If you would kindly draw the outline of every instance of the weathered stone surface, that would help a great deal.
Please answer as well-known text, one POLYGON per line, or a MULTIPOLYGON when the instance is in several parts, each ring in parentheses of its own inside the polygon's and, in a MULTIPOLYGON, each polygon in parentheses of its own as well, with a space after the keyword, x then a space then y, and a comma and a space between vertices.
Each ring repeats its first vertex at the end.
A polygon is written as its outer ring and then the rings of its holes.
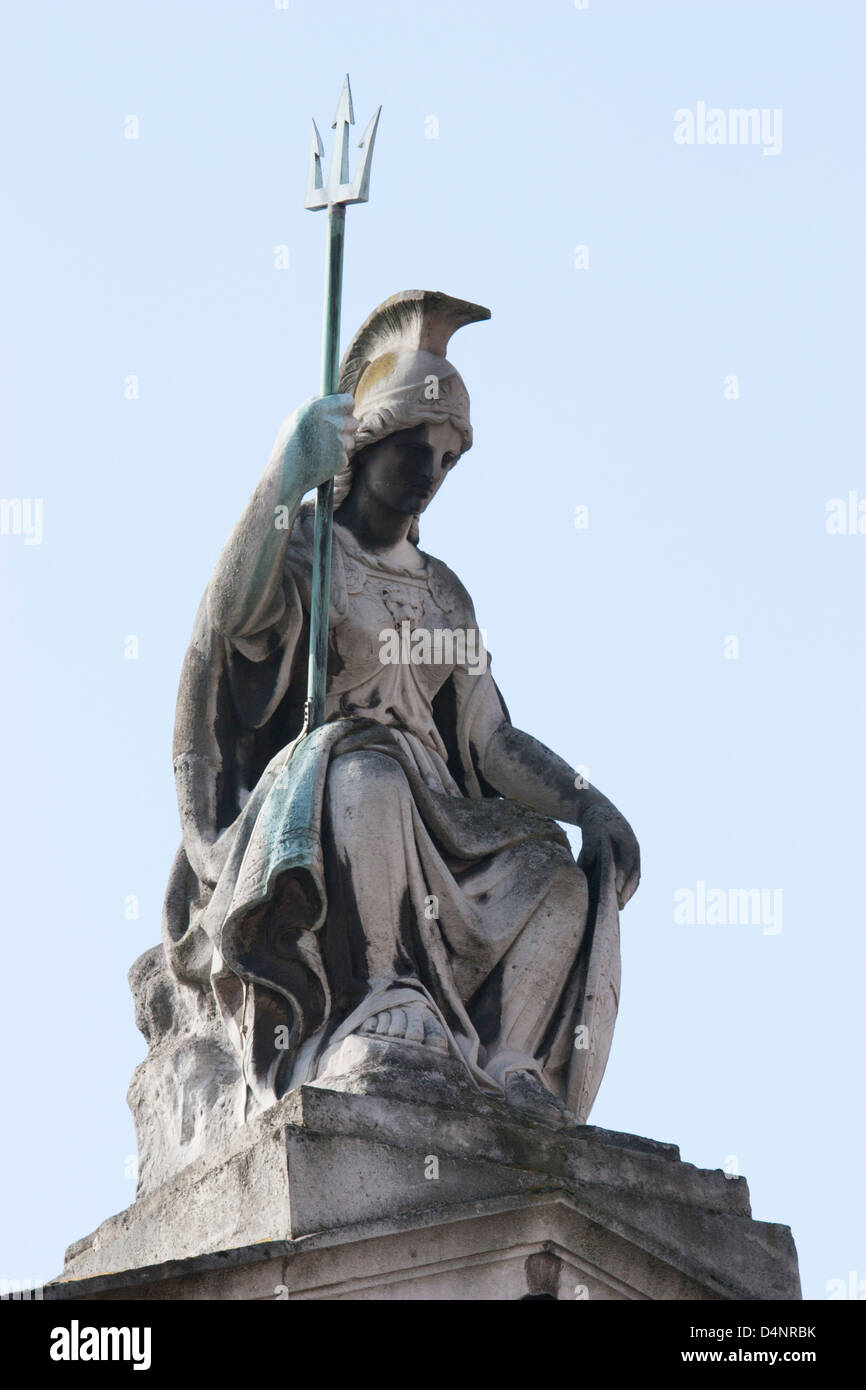
POLYGON ((465 1083, 459 1063, 447 1064, 424 1101, 394 1097, 401 1088, 417 1096, 429 1062, 428 1048, 407 1049, 399 1078, 384 1063, 385 1043, 356 1039, 342 1076, 298 1089, 210 1154, 70 1248, 61 1282, 51 1286, 55 1297, 380 1298, 520 1298, 531 1292, 527 1279, 556 1284, 556 1297, 574 1297, 574 1285, 585 1286, 591 1298, 798 1298, 796 1255, 788 1228, 751 1220, 746 1182, 682 1163, 674 1146, 590 1127, 566 1129, 519 1118, 505 1103, 488 1100, 465 1083))
POLYGON ((192 987, 168 970, 163 947, 154 947, 137 960, 129 975, 135 1001, 137 1026, 150 1044, 149 1053, 134 1073, 126 1096, 135 1122, 138 1154, 137 1198, 155 1189, 171 1173, 178 1172, 206 1151, 219 1146, 242 1123, 242 1082, 237 1062, 227 1043, 213 994, 192 987))

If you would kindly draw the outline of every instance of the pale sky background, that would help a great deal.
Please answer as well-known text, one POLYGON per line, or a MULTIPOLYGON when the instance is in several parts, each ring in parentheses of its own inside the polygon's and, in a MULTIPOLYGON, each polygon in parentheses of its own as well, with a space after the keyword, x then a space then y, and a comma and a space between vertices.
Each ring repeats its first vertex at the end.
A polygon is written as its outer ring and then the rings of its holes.
POLYGON ((513 720, 590 774, 631 820, 642 845, 644 882, 623 916, 623 989, 619 1025, 593 1123, 679 1144, 685 1160, 712 1169, 735 1163, 749 1181, 755 1218, 791 1224, 807 1297, 825 1298, 830 1280, 866 1279, 863 1204, 864 535, 828 535, 827 502, 865 491, 863 424, 863 7, 792 0, 603 0, 524 3, 313 0, 152 0, 148 2, 6 3, 0 62, 3 144, 3 496, 44 499, 43 543, 2 534, 4 1002, 0 1034, 6 1139, 2 1147, 0 1278, 57 1275, 66 1245, 133 1201, 134 1134, 124 1092, 144 1052, 124 975, 135 958, 159 939, 162 896, 179 834, 170 752, 176 687, 198 600, 229 531, 264 467, 281 418, 317 389, 325 218, 302 208, 311 114, 327 129, 348 69, 360 131, 382 102, 369 205, 348 211, 343 342, 377 302, 401 288, 439 289, 491 306, 493 320, 461 330, 450 350, 471 391, 476 442, 422 522, 422 545, 456 570, 472 594, 513 720), (698 104, 782 109, 782 150, 674 143, 674 112, 698 104), (782 890, 782 928, 676 924, 674 893, 707 888, 782 890), (140 399, 124 399, 124 379, 135 374, 140 399), (579 504, 589 506, 589 530, 574 529, 579 504), (139 139, 123 138, 126 117, 138 117, 139 139))

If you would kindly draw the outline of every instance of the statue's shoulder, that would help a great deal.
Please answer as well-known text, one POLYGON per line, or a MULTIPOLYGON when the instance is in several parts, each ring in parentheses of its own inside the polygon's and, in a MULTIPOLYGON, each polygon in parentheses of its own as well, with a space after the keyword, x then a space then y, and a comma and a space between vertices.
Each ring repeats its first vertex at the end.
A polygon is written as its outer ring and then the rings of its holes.
POLYGON ((460 579, 444 562, 424 551, 419 551, 426 563, 429 584, 432 592, 437 601, 446 612, 460 614, 463 622, 470 623, 475 621, 473 601, 470 594, 460 579))

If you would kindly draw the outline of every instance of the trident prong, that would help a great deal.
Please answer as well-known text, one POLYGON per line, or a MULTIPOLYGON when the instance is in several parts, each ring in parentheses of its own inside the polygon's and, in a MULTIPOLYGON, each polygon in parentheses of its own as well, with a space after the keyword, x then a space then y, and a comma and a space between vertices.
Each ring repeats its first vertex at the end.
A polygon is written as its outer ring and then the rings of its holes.
POLYGON ((316 193, 323 188, 322 162, 324 155, 324 147, 314 118, 312 124, 312 136, 306 200, 305 205, 308 209, 324 206, 316 200, 316 193))
POLYGON ((317 210, 333 206, 354 204, 368 201, 371 161, 381 105, 371 119, 358 145, 364 152, 353 179, 349 172, 349 127, 354 124, 354 114, 349 77, 347 73, 332 126, 336 132, 327 182, 323 178, 324 147, 314 119, 305 207, 310 210, 317 210))

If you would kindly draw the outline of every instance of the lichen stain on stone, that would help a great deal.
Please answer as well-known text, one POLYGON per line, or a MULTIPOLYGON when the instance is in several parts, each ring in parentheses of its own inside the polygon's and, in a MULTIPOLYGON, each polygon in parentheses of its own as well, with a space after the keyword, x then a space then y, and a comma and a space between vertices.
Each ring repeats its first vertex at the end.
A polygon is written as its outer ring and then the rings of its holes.
POLYGON ((356 392, 356 400, 370 392, 373 387, 392 373, 396 362, 396 353, 388 352, 383 354, 367 367, 363 373, 356 392))

